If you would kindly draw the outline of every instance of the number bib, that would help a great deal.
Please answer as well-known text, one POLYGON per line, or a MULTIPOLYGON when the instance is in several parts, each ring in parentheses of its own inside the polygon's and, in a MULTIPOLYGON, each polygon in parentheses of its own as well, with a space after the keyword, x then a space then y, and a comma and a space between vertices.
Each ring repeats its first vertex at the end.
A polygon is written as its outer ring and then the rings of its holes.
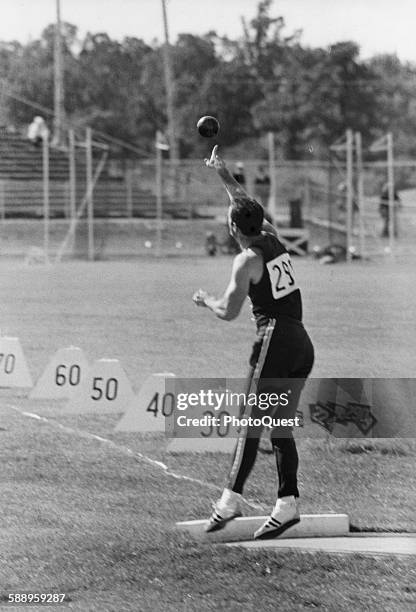
POLYGON ((294 273, 289 254, 288 253, 284 253, 266 263, 269 274, 271 285, 272 294, 275 299, 280 299, 288 295, 299 288, 295 278, 294 273))

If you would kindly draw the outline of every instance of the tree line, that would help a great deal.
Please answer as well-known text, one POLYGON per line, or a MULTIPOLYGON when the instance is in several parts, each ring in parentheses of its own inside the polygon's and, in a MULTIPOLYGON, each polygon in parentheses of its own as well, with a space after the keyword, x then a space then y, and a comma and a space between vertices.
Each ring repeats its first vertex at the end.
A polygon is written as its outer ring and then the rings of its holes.
MULTIPOLYGON (((380 55, 365 61, 361 59, 359 46, 354 41, 343 41, 326 48, 314 48, 303 45, 301 32, 287 33, 284 18, 273 15, 272 0, 261 0, 254 16, 250 21, 242 21, 242 35, 236 40, 218 36, 213 30, 202 36, 181 33, 170 49, 174 82, 175 125, 181 157, 192 157, 206 152, 206 142, 202 143, 195 130, 196 120, 205 113, 217 116, 221 125, 221 143, 229 147, 246 142, 252 146, 268 131, 274 132, 283 156, 288 159, 307 159, 311 152, 324 155, 330 145, 349 128, 361 132, 366 144, 388 131, 394 132, 397 152, 403 157, 416 156, 416 65, 401 61, 394 55, 380 55)), ((65 112, 72 124, 86 125, 133 144, 152 155, 156 130, 166 130, 167 117, 163 65, 163 46, 156 41, 151 44, 128 36, 121 41, 113 40, 107 33, 88 33, 81 38, 76 26, 64 22, 62 29, 64 66, 65 112)), ((54 96, 54 25, 49 25, 39 39, 23 44, 15 42, 0 42, 0 77, 14 93, 43 107, 52 108, 54 96)), ((8 123, 19 127, 31 123, 34 109, 6 95, 3 102, 8 123)))

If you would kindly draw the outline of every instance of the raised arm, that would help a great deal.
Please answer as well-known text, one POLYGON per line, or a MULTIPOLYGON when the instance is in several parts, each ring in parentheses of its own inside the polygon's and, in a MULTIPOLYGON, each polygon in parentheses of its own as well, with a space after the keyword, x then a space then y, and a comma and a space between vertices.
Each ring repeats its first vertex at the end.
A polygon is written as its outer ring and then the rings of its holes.
MULTIPOLYGON (((224 185, 229 197, 230 201, 239 196, 243 196, 248 198, 252 198, 239 183, 234 178, 227 168, 225 160, 218 155, 218 145, 215 145, 212 151, 210 159, 206 158, 205 163, 207 167, 215 169, 222 182, 224 185)), ((272 224, 265 219, 263 223, 263 230, 278 236, 276 230, 272 224)))
POLYGON ((250 197, 248 193, 244 189, 234 178, 228 169, 225 160, 218 155, 218 145, 215 145, 212 151, 210 159, 205 159, 206 166, 215 169, 225 187, 231 201, 234 197, 243 196, 250 197))

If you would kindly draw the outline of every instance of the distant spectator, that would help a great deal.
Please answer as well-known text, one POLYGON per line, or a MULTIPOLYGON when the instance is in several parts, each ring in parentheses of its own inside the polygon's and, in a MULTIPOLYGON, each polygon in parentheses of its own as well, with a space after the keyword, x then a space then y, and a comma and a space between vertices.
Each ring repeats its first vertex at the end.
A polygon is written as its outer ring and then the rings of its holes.
POLYGON ((260 165, 257 170, 257 172, 254 181, 254 191, 255 197, 263 207, 267 207, 270 193, 270 185, 271 183, 269 175, 267 174, 263 165, 260 165))
POLYGON ((49 130, 46 124, 44 119, 40 116, 36 116, 31 123, 28 128, 27 137, 36 147, 40 146, 44 139, 49 139, 49 130))
MULTIPOLYGON (((382 237, 389 237, 390 233, 390 217, 389 194, 389 187, 388 183, 384 183, 381 190, 379 208, 379 212, 383 222, 383 226, 381 234, 382 237)), ((393 231, 394 237, 398 236, 397 212, 401 204, 400 198, 395 188, 393 191, 393 231)))

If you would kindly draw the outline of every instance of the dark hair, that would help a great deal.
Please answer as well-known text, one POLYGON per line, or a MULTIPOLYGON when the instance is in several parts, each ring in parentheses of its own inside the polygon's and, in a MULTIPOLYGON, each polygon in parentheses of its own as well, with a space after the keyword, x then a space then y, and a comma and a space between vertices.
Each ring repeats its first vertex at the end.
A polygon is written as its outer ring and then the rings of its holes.
POLYGON ((246 236, 255 236, 259 234, 263 225, 264 214, 262 206, 253 198, 242 196, 233 198, 230 208, 230 215, 231 221, 235 223, 239 230, 246 236))

